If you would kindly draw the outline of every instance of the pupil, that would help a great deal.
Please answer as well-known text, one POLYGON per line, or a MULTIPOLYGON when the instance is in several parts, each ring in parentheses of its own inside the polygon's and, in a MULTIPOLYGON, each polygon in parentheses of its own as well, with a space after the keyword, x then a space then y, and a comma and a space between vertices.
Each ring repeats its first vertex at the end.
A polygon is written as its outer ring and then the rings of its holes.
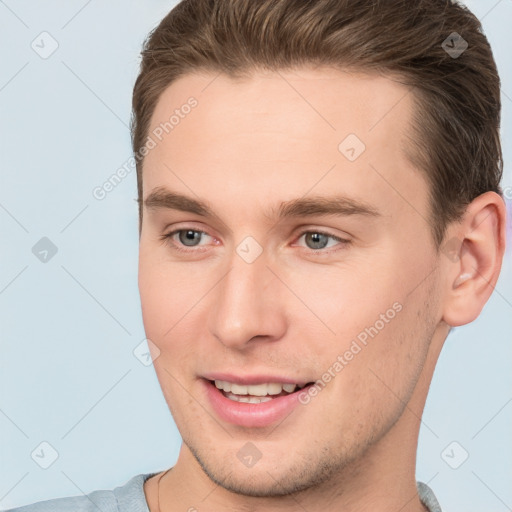
POLYGON ((313 246, 309 248, 320 249, 326 247, 326 246, 328 242, 328 236, 321 233, 308 233, 310 234, 306 234, 306 243, 309 239, 312 242, 313 246))
POLYGON ((192 230, 188 230, 180 232, 179 236, 180 242, 184 245, 190 246, 194 246, 196 241, 199 241, 200 235, 200 233, 196 231, 192 230))

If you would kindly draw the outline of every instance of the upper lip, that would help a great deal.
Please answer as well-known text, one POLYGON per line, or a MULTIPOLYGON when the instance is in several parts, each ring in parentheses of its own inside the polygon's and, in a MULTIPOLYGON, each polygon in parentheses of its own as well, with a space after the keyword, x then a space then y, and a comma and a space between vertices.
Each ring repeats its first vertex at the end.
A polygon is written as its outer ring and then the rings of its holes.
POLYGON ((271 375, 253 374, 237 375, 225 372, 212 372, 210 373, 203 374, 203 378, 212 381, 219 380, 242 385, 254 385, 268 383, 282 383, 297 384, 301 386, 313 381, 311 380, 305 380, 298 377, 297 378, 280 375, 271 375))

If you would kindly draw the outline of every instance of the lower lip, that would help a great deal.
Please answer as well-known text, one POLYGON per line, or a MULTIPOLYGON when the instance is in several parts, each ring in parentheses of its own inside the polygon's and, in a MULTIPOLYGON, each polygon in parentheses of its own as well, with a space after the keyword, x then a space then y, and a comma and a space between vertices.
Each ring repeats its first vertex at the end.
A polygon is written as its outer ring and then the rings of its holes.
POLYGON ((308 386, 288 395, 278 397, 266 402, 262 402, 258 404, 233 401, 225 397, 222 391, 217 388, 214 383, 202 378, 205 387, 207 396, 213 408, 218 416, 223 420, 229 423, 245 427, 264 427, 269 426, 284 419, 300 404, 299 397, 299 393, 307 391, 308 386))

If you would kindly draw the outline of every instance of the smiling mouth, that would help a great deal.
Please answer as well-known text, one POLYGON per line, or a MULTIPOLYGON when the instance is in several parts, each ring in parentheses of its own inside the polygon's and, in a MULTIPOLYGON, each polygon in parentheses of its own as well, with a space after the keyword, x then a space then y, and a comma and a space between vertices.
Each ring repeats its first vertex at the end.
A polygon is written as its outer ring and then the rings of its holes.
POLYGON ((243 385, 221 380, 210 381, 226 398, 233 401, 246 403, 257 404, 271 401, 279 397, 293 394, 301 390, 313 382, 302 385, 290 383, 265 383, 254 385, 243 385))

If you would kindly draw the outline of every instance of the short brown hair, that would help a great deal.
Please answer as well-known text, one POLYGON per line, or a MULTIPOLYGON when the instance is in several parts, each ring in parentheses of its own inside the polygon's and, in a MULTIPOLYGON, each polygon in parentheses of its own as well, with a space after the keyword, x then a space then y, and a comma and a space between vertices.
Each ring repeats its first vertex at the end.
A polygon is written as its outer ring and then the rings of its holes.
POLYGON ((182 0, 149 35, 143 46, 141 68, 133 90, 132 143, 137 163, 137 180, 139 204, 139 230, 142 225, 142 176, 143 158, 139 155, 148 135, 151 118, 160 95, 172 83, 182 75, 197 70, 220 72, 232 77, 248 76, 259 68, 272 71, 289 69, 307 65, 326 65, 340 69, 354 68, 363 71, 375 71, 412 87, 415 100, 412 131, 407 157, 416 167, 425 173, 430 187, 430 216, 433 238, 439 248, 448 223, 460 219, 468 204, 477 196, 487 191, 495 191, 501 195, 500 183, 503 165, 499 132, 500 122, 500 82, 491 49, 478 19, 465 7, 452 0, 182 0), (460 56, 447 51, 455 45, 454 32, 469 45, 460 56))

